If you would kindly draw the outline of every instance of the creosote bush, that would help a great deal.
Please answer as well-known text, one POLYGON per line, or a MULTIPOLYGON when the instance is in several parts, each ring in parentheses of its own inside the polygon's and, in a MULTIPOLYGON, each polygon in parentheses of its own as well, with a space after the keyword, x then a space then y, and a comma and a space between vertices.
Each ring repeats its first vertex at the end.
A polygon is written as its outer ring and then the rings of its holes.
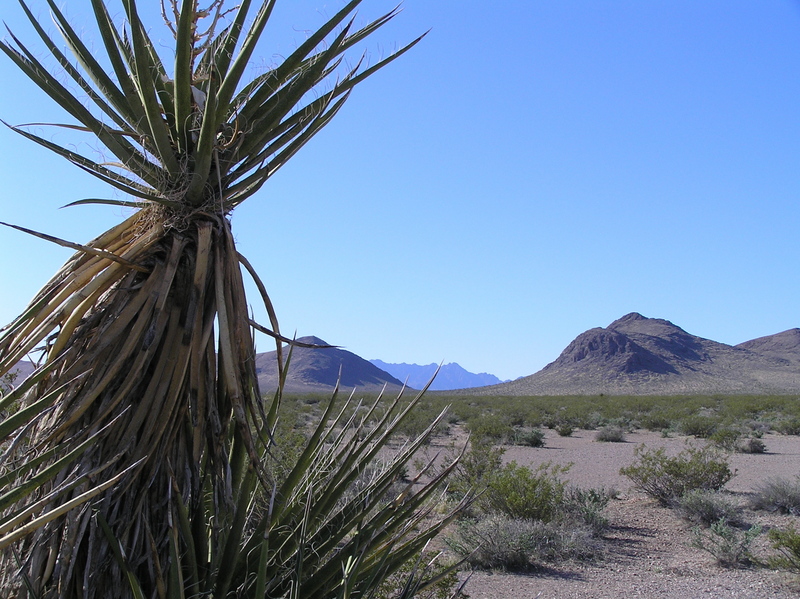
POLYGON ((699 438, 706 439, 711 437, 717 429, 719 425, 718 419, 706 416, 696 416, 685 418, 680 424, 680 428, 683 434, 699 438))
POLYGON ((800 417, 794 417, 785 420, 781 420, 775 427, 777 431, 783 434, 788 435, 800 435, 800 417))
POLYGON ((545 433, 539 429, 525 430, 520 430, 516 429, 513 440, 515 445, 533 447, 543 447, 545 443, 545 433))
POLYGON ((486 513, 500 513, 515 519, 524 519, 550 521, 556 516, 564 502, 564 497, 566 484, 559 476, 568 471, 570 466, 559 466, 546 463, 533 470, 512 461, 494 473, 488 480, 486 489, 475 503, 486 513))
POLYGON ((675 457, 666 456, 664 447, 652 450, 643 445, 634 449, 635 463, 620 469, 620 473, 633 481, 635 485, 664 505, 670 505, 690 490, 720 490, 734 474, 731 470, 726 459, 718 449, 708 446, 700 448, 689 445, 675 457))
POLYGON ((800 534, 792 524, 786 529, 771 528, 768 533, 768 537, 772 543, 773 548, 778 549, 779 555, 773 556, 768 559, 768 564, 773 568, 795 571, 800 571, 800 534))
POLYGON ((556 427, 557 434, 562 437, 569 437, 573 434, 574 430, 572 426, 568 424, 561 424, 556 427))
POLYGON ((719 427, 712 433, 707 438, 715 445, 723 450, 732 452, 736 451, 741 435, 741 431, 735 428, 727 427, 719 427))
POLYGON ((491 415, 483 415, 470 420, 466 424, 472 438, 480 442, 485 442, 503 443, 514 437, 514 427, 499 416, 491 415))

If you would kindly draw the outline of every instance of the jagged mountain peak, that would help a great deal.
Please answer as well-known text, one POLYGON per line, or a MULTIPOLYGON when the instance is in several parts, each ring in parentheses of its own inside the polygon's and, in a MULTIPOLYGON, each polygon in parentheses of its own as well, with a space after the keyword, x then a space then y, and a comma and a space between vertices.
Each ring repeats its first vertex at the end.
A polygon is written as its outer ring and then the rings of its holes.
POLYGON ((401 363, 388 363, 374 358, 370 362, 400 380, 407 381, 408 386, 415 389, 421 389, 426 386, 439 367, 438 373, 429 388, 433 390, 451 390, 499 384, 501 380, 492 374, 484 373, 475 374, 468 371, 456 363, 447 363, 440 367, 435 363, 424 365, 401 363))

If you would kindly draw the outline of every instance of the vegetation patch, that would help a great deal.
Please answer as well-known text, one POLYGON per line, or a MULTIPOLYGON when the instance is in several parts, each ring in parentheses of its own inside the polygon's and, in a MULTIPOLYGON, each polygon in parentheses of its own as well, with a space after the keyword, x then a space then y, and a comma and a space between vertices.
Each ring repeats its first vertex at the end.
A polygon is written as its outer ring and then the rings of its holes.
POLYGON ((686 519, 697 524, 708 526, 716 522, 722 521, 729 524, 739 524, 741 520, 741 507, 719 491, 697 490, 685 492, 677 501, 677 507, 682 516, 686 519))
POLYGON ((800 515, 800 476, 792 480, 778 477, 769 479, 757 487, 756 492, 752 499, 752 509, 777 512, 796 516, 800 515))
POLYGON ((750 550, 752 543, 761 532, 761 527, 755 525, 746 530, 740 530, 731 526, 724 520, 719 520, 706 529, 697 528, 693 530, 694 538, 692 542, 692 546, 710 553, 716 558, 718 564, 725 567, 737 568, 751 565, 756 561, 750 550))
POLYGON ((800 573, 800 534, 792 524, 787 529, 771 528, 768 533, 768 537, 772 543, 773 548, 778 549, 778 555, 772 556, 768 559, 768 564, 772 567, 779 569, 795 571, 800 573))
POLYGON ((693 490, 719 490, 729 481, 733 474, 724 456, 716 449, 709 446, 700 448, 689 445, 678 455, 674 457, 667 456, 664 448, 652 450, 642 445, 635 449, 635 463, 620 469, 620 473, 633 481, 635 485, 664 505, 671 505, 686 493, 693 490))
POLYGON ((569 524, 562 522, 512 518, 501 514, 494 514, 479 520, 466 520, 459 523, 455 534, 447 538, 447 544, 458 554, 467 556, 467 562, 477 569, 526 570, 540 563, 572 559, 584 560, 597 558, 603 554, 603 545, 589 526, 569 524))
POLYGON ((515 445, 533 447, 543 447, 545 443, 545 435, 543 431, 539 429, 525 430, 518 430, 515 430, 515 432, 513 440, 515 445))
POLYGON ((595 440, 601 442, 626 442, 626 432, 621 426, 606 426, 597 431, 595 436, 595 440))

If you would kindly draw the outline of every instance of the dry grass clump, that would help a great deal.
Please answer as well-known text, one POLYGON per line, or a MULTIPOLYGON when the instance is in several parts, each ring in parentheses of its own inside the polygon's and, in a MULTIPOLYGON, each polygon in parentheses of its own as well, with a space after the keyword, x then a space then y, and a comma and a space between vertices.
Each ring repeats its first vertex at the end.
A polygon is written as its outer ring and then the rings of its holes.
POLYGON ((601 442, 626 442, 626 432, 622 427, 610 425, 611 426, 606 426, 597 431, 595 436, 595 440, 601 442))
POLYGON ((793 480, 777 477, 767 480, 758 487, 751 501, 752 508, 758 510, 764 510, 797 516, 800 515, 800 476, 793 480))

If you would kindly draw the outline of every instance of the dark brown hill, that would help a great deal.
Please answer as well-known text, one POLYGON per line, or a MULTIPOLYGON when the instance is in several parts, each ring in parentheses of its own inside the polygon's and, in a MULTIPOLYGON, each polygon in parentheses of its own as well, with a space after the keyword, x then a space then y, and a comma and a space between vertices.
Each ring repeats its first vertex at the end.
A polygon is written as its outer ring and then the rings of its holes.
MULTIPOLYGON (((368 361, 351 352, 337 348, 309 348, 295 347, 293 351, 285 388, 289 392, 303 393, 310 392, 330 392, 336 384, 341 369, 340 389, 349 390, 355 388, 361 391, 379 391, 385 384, 389 390, 399 390, 402 386, 401 382, 368 361)), ((257 354, 256 365, 262 393, 274 392, 277 387, 277 376, 276 359, 277 351, 257 354)), ((317 345, 328 345, 316 336, 298 338, 300 342, 317 345)), ((288 346, 284 351, 284 360, 288 350, 288 346)))
POLYGON ((800 362, 800 328, 795 328, 776 334, 759 338, 739 344, 735 347, 745 349, 766 355, 796 363, 800 362))
POLYGON ((613 322, 606 328, 593 328, 583 333, 570 343, 557 359, 535 374, 505 384, 467 391, 474 394, 547 395, 643 394, 785 393, 800 391, 800 333, 798 329, 744 343, 734 347, 692 335, 667 320, 647 318, 637 313, 631 313, 613 322))

